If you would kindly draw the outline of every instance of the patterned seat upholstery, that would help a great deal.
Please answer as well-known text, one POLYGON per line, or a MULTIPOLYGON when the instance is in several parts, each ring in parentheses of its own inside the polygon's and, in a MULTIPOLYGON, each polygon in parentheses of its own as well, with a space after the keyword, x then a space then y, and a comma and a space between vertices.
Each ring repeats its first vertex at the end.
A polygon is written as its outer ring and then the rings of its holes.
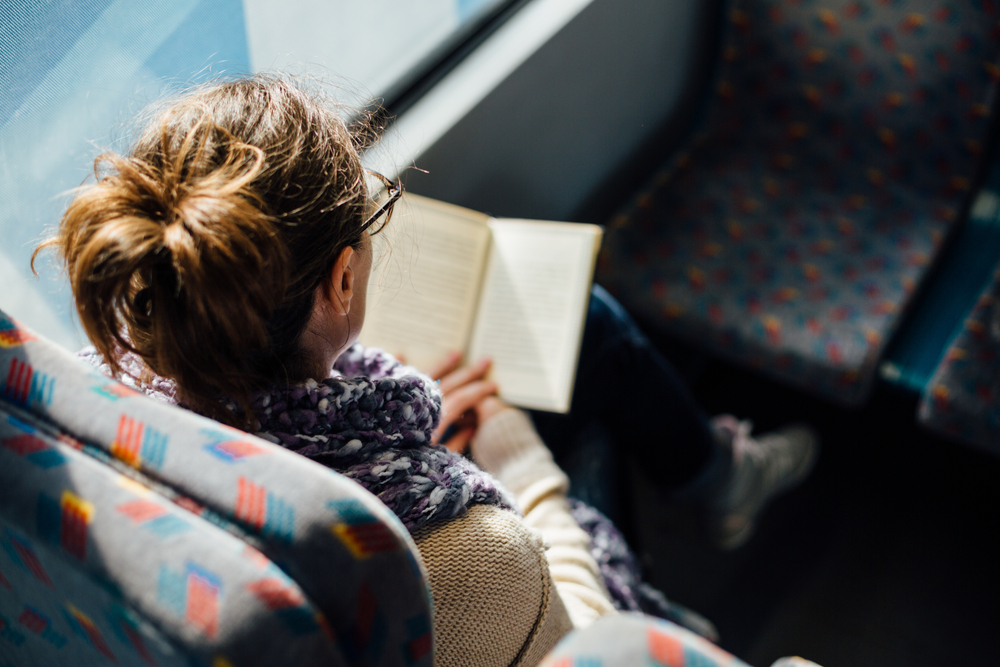
POLYGON ((672 623, 637 614, 622 614, 600 620, 585 631, 573 633, 563 640, 542 663, 542 667, 630 667, 640 665, 651 665, 667 667, 747 667, 745 663, 701 637, 672 623))
MULTIPOLYGON (((431 666, 433 662, 431 599, 416 548, 402 524, 379 500, 349 479, 272 444, 172 406, 163 405, 101 375, 59 347, 0 313, 0 666, 83 667, 109 665, 239 667, 282 664, 297 665, 431 666)), ((647 664, 620 660, 645 653, 667 665, 740 665, 744 664, 695 634, 668 622, 630 614, 570 634, 545 663, 551 667, 584 664, 647 664), (610 661, 602 663, 572 662, 580 647, 610 661)))
POLYGON ((964 322, 962 329, 951 343, 922 396, 918 414, 920 422, 935 431, 982 447, 1000 456, 1000 267, 964 322))
POLYGON ((353 481, 272 444, 179 409, 157 403, 97 373, 59 347, 0 315, 0 665, 211 665, 432 665, 430 598, 422 566, 406 529, 384 505, 353 481))
POLYGON ((993 2, 946 0, 734 0, 725 29, 719 77, 704 129, 683 154, 673 157, 610 225, 597 278, 640 318, 719 354, 850 405, 865 400, 878 360, 914 292, 963 209, 986 151, 985 140, 994 112, 1000 42, 1000 8, 993 2))

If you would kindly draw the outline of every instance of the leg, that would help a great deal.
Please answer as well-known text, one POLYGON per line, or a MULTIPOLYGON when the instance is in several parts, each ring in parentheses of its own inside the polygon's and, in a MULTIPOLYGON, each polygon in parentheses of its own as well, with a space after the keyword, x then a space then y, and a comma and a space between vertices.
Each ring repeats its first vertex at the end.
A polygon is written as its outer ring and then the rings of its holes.
POLYGON ((613 468, 623 452, 631 455, 650 481, 676 499, 689 501, 707 511, 713 540, 725 548, 737 547, 749 538, 756 516, 772 496, 797 484, 810 472, 819 447, 814 434, 809 428, 793 427, 755 439, 750 437, 749 422, 741 422, 730 416, 721 416, 709 421, 674 371, 633 322, 623 307, 600 286, 593 286, 570 413, 566 414, 531 413, 537 429, 558 460, 569 457, 581 432, 597 420, 611 433, 613 448, 605 465, 613 468))
POLYGON ((611 432, 617 451, 627 451, 646 469, 654 471, 657 482, 669 488, 682 487, 695 480, 718 455, 719 448, 705 416, 669 363, 652 345, 620 304, 600 286, 595 285, 592 290, 570 413, 563 415, 533 411, 532 418, 541 436, 558 458, 565 453, 581 430, 596 418, 602 421, 611 432))

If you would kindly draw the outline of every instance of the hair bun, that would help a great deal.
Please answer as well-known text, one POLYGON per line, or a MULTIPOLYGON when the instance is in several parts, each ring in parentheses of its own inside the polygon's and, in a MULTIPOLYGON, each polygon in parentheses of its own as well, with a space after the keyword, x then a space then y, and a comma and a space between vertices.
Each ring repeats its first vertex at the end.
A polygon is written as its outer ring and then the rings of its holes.
MULTIPOLYGON (((175 378, 184 372, 174 360, 225 375, 234 365, 233 361, 268 346, 267 323, 276 305, 281 302, 287 282, 287 251, 264 205, 250 185, 263 166, 262 151, 237 141, 203 117, 178 145, 164 137, 154 161, 103 154, 97 161, 98 182, 72 201, 63 219, 64 255, 73 284, 81 320, 91 341, 112 341, 141 355, 155 373, 175 378)), ((113 359, 113 350, 97 348, 106 358, 113 359)))
POLYGON ((250 427, 249 394, 269 382, 301 379, 312 370, 299 343, 313 313, 316 289, 329 275, 338 254, 347 246, 362 247, 362 222, 370 207, 357 148, 333 98, 280 76, 257 76, 205 85, 147 113, 128 157, 106 154, 95 162, 96 183, 81 192, 66 210, 58 234, 41 246, 56 246, 67 268, 81 322, 94 345, 117 373, 122 348, 137 353, 154 373, 175 380, 185 405, 228 423, 250 427), (224 406, 231 398, 244 406, 243 421, 224 406))

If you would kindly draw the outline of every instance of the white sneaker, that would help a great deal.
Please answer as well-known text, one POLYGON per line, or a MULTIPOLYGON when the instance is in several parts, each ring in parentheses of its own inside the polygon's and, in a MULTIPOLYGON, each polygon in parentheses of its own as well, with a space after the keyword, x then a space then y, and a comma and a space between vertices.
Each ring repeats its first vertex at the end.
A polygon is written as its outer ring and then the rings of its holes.
POLYGON ((744 544, 752 535, 756 517, 770 498, 797 485, 811 472, 818 454, 818 438, 813 430, 803 425, 794 425, 754 438, 750 438, 751 422, 738 420, 730 415, 720 415, 712 420, 711 427, 719 441, 732 450, 732 467, 716 501, 712 503, 711 531, 716 542, 722 549, 734 549, 744 544))

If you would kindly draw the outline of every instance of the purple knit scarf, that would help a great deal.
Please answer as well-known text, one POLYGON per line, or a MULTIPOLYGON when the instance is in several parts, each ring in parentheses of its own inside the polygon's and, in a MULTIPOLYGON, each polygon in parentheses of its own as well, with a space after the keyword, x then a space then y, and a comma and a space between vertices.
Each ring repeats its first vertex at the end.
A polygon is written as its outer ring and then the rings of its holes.
MULTIPOLYGON (((261 425, 256 435, 317 461, 360 483, 388 506, 411 532, 429 524, 462 515, 470 505, 483 504, 514 510, 515 503, 497 481, 465 458, 431 442, 432 434, 440 419, 441 395, 435 383, 412 367, 405 366, 379 349, 368 349, 356 344, 336 361, 331 378, 289 386, 275 386, 259 392, 250 398, 254 412, 261 425)), ((122 376, 117 379, 163 402, 178 404, 175 385, 170 379, 158 378, 143 386, 139 382, 144 366, 137 356, 128 353, 121 358, 122 376)), ((107 374, 110 370, 93 348, 87 348, 79 355, 107 374)))

